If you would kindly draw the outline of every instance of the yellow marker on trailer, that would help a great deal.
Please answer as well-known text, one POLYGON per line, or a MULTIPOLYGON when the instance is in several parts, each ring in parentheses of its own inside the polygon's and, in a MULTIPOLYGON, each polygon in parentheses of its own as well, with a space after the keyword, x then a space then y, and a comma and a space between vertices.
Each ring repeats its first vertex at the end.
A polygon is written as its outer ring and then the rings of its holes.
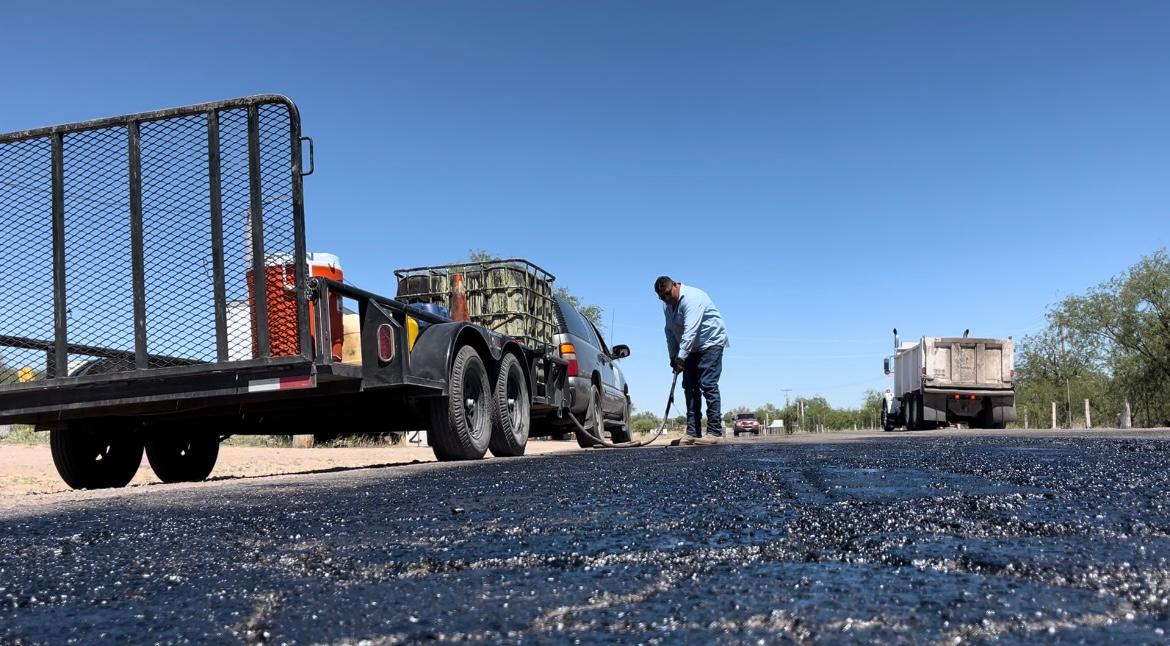
POLYGON ((412 352, 419 333, 419 326, 417 320, 408 315, 406 318, 407 338, 408 346, 408 352, 412 352))

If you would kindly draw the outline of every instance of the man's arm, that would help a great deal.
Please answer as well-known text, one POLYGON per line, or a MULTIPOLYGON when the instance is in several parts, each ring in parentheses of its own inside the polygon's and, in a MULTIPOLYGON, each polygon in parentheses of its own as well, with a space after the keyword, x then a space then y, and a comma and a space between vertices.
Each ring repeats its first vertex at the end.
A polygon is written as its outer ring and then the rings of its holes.
POLYGON ((677 358, 685 359, 690 353, 698 335, 703 313, 703 304, 697 303, 684 298, 679 304, 679 309, 684 321, 684 330, 678 344, 677 358))
POLYGON ((674 335, 671 324, 671 316, 668 308, 664 306, 664 316, 666 320, 665 327, 665 333, 668 350, 668 357, 672 359, 675 357, 678 351, 678 342, 674 335))

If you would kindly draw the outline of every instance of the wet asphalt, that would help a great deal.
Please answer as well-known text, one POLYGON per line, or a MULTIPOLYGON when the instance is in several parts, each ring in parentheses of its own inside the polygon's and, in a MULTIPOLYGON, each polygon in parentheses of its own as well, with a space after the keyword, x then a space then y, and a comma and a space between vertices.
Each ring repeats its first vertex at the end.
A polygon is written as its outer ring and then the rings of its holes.
POLYGON ((722 446, 589 451, 457 464, 430 464, 211 482, 193 486, 152 486, 94 499, 74 499, 0 514, 0 643, 367 643, 467 639, 514 642, 948 642, 965 641, 1164 642, 1170 625, 1170 433, 984 434, 953 432, 747 441, 722 446))

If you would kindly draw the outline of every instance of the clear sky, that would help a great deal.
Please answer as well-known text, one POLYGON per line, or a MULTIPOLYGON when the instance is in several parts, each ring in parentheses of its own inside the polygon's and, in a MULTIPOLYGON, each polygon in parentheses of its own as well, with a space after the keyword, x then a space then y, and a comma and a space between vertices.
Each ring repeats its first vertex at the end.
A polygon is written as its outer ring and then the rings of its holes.
POLYGON ((1170 241, 1170 2, 684 2, 584 1, 267 2, 5 3, 0 132, 264 92, 286 93, 300 105, 305 133, 315 137, 317 170, 305 185, 309 249, 339 254, 349 282, 392 295, 394 268, 458 260, 472 248, 533 259, 584 300, 604 306, 609 341, 633 347, 623 364, 637 408, 658 411, 671 379, 652 280, 662 272, 709 291, 726 318, 732 340, 724 365, 724 407, 784 402, 784 395, 825 395, 834 405, 857 405, 864 389, 886 387, 880 368, 896 325, 907 336, 961 334, 1020 337, 1041 327, 1047 304, 1107 278, 1170 241))

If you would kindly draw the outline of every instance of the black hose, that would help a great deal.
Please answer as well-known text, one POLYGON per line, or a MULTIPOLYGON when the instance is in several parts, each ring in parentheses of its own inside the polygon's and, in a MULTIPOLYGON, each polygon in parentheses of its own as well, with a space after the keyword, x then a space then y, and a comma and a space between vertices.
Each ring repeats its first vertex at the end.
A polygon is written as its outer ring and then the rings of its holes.
POLYGON ((669 419, 670 410, 673 404, 679 373, 675 371, 673 375, 671 388, 660 428, 652 438, 641 442, 630 441, 628 442, 612 443, 605 440, 600 433, 596 435, 585 428, 571 411, 567 414, 580 433, 595 442, 601 447, 610 448, 634 448, 646 446, 660 438, 665 432, 669 419))

